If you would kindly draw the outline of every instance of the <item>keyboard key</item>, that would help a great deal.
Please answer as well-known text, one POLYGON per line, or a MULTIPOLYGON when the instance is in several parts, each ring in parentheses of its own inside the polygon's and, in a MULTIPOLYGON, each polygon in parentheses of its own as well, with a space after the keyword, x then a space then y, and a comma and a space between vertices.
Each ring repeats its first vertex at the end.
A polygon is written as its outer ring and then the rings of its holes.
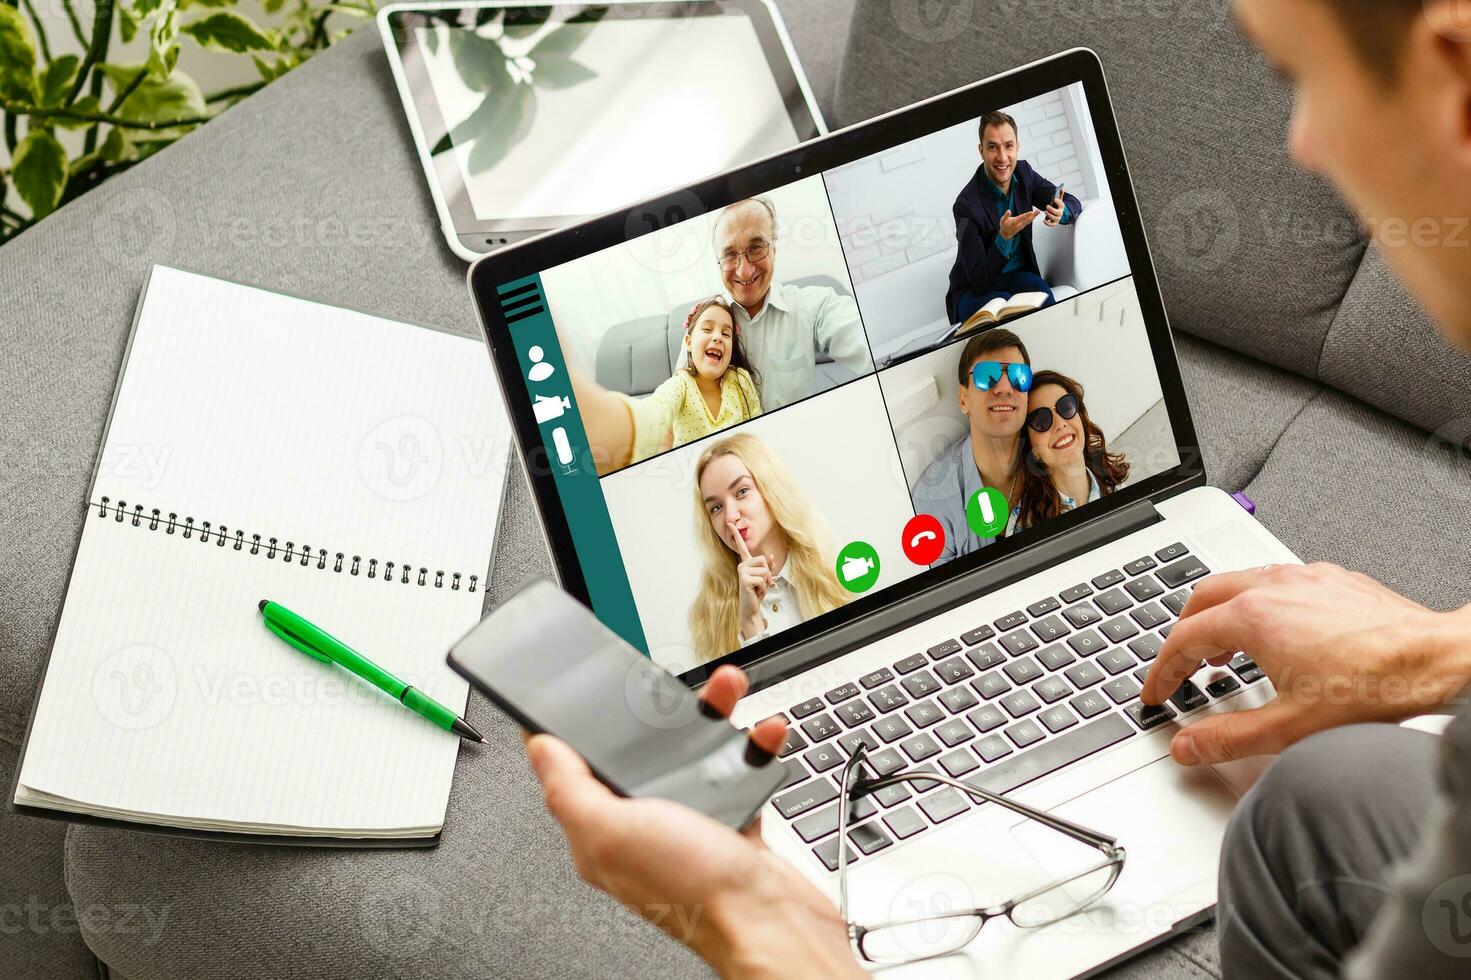
POLYGON ((989 735, 976 744, 974 750, 984 762, 991 763, 1009 754, 1013 751, 1011 746, 998 735, 989 735))
POLYGON ((900 746, 913 762, 921 762, 938 754, 941 750, 939 745, 927 734, 920 734, 901 742, 900 746))
POLYGON ((1188 678, 1181 685, 1168 700, 1183 713, 1195 710, 1208 704, 1209 700, 1201 689, 1188 678))
POLYGON ((778 792, 796 784, 808 778, 810 774, 797 759, 791 759, 781 763, 786 773, 786 777, 778 788, 778 792))
POLYGON ((1075 697, 1069 701, 1070 706, 1085 720, 1093 717, 1109 709, 1109 703, 1101 693, 1095 692, 1086 692, 1075 697))
POLYGON ((947 787, 921 800, 919 806, 932 823, 938 824, 950 819, 966 811, 969 807, 965 797, 952 787, 947 787))
POLYGON ((879 749, 879 744, 872 734, 866 730, 859 730, 842 735, 836 743, 845 755, 851 756, 858 746, 862 744, 870 753, 879 749))
POLYGON ((1148 731, 1166 723, 1176 717, 1174 712, 1168 705, 1148 706, 1139 701, 1126 707, 1125 712, 1136 725, 1143 731, 1148 731))
POLYGON ((787 732, 787 736, 782 749, 779 754, 780 757, 784 758, 797 751, 807 748, 809 743, 805 740, 796 728, 789 728, 787 732))
POLYGON ((1171 623, 1162 627, 1159 630, 1161 636, 1167 639, 1176 623, 1171 623))
MULTIPOLYGON (((932 780, 917 780, 908 784, 913 787, 913 791, 917 794, 924 794, 942 784, 932 780)), ((933 774, 936 772, 932 764, 927 766, 917 767, 911 771, 915 774, 933 774)))
POLYGON ((873 792, 868 796, 887 809, 911 798, 912 794, 907 784, 903 783, 899 783, 887 786, 873 792))
POLYGON ((1232 671, 1236 673, 1243 684, 1249 684, 1263 677, 1264 673, 1254 661, 1242 654, 1238 654, 1228 664, 1232 671))
POLYGON ((915 703, 904 710, 904 715, 917 730, 926 728, 939 722, 945 718, 945 711, 933 700, 928 700, 921 702, 915 703))
POLYGON ((1129 615, 1142 629, 1149 630, 1169 621, 1171 617, 1160 604, 1154 601, 1130 611, 1129 615))
POLYGON ((795 719, 800 720, 822 710, 825 706, 821 698, 812 698, 794 706, 790 710, 791 716, 795 719))
POLYGON ((853 728, 866 723, 875 717, 875 712, 866 702, 859 700, 841 705, 833 711, 834 715, 848 727, 853 728))
POLYGON ((938 690, 941 685, 934 675, 928 669, 906 676, 900 683, 911 696, 916 699, 924 697, 938 690))
POLYGON ((933 734, 937 737, 948 747, 953 747, 973 739, 975 735, 967 724, 960 718, 952 718, 934 729, 933 734))
POLYGON ((1164 641, 1154 634, 1146 634, 1128 642, 1128 647, 1140 660, 1147 663, 1156 659, 1164 641))
POLYGON ((1118 616, 1103 624, 1100 628, 1101 632, 1113 643, 1121 643, 1139 634, 1140 630, 1128 616, 1118 616))
POLYGON ((835 705, 859 696, 860 690, 856 683, 848 682, 828 692, 824 696, 828 704, 835 705))
POLYGON ((815 747, 803 755, 803 760, 815 773, 823 773, 842 764, 845 760, 844 755, 835 743, 826 743, 815 747))
MULTIPOLYGON (((839 806, 833 805, 804 817, 794 822, 793 828, 804 841, 810 843, 835 832, 838 828, 839 816, 839 806)), ((877 807, 869 800, 864 797, 850 802, 849 817, 850 824, 877 814, 877 807)))
POLYGON ((988 700, 995 698, 1011 690, 1012 686, 1001 671, 992 671, 972 681, 972 686, 977 694, 988 700))
POLYGON ((876 821, 861 826, 849 831, 849 839, 865 855, 872 854, 893 844, 893 840, 876 821))
POLYGON ((1075 603, 1080 599, 1092 594, 1093 590, 1088 584, 1084 583, 1079 584, 1060 593, 1061 601, 1067 604, 1075 603))
POLYGON ((1028 752, 1023 752, 968 779, 968 783, 998 795, 1007 793, 1132 736, 1134 730, 1123 717, 1115 713, 1098 719, 1048 741, 1028 752))
POLYGON ((1034 658, 1026 657, 1007 664, 1003 670, 1015 685, 1024 685, 1043 675, 1043 670, 1034 658))
POLYGON ((995 636, 995 629, 987 624, 962 634, 961 641, 967 646, 975 646, 995 636))
POLYGON ((962 657, 954 657, 937 664, 933 670, 945 684, 956 684, 974 675, 974 669, 962 657))
MULTIPOLYGON (((837 872, 839 866, 838 857, 838 849, 839 842, 836 837, 832 837, 813 849, 813 852, 830 872, 837 872)), ((849 867, 858 859, 858 855, 851 846, 845 846, 846 857, 849 867)))
POLYGON ((1125 576, 1122 571, 1117 570, 1113 570, 1094 577, 1091 581, 1092 585, 1095 589, 1100 590, 1108 589, 1124 580, 1125 576))
POLYGON ((962 648, 961 644, 955 639, 950 639, 929 648, 926 655, 933 661, 937 661, 961 652, 962 648))
POLYGON ((1026 611, 1033 617, 1040 617, 1060 609, 1062 605, 1058 598, 1050 596, 1028 606, 1026 611))
POLYGON ((959 686, 947 689, 938 696, 939 701, 953 714, 959 714, 978 704, 978 700, 968 687, 959 686))
POLYGON ((1083 661, 1064 671, 1064 674, 1077 690, 1084 690, 1106 679, 1103 671, 1093 661, 1083 661))
POLYGON ((908 703, 908 699, 900 691, 897 686, 891 684, 870 693, 868 699, 877 711, 884 713, 890 712, 908 703))
POLYGON ((881 668, 864 675, 859 682, 866 691, 893 681, 894 676, 890 668, 881 668))
POLYGON ((1143 602, 1163 594, 1165 590, 1153 576, 1143 576, 1129 582, 1125 587, 1126 591, 1138 602, 1143 602))
POLYGON ((1155 573, 1164 584, 1173 590, 1186 583, 1209 574, 1209 570, 1198 558, 1191 556, 1172 564, 1164 566, 1155 573))
POLYGON ((1149 672, 1150 668, 1146 666, 1141 666, 1132 672, 1132 675, 1137 682, 1142 686, 1146 679, 1149 672))
POLYGON ((823 805, 837 798, 838 790, 830 779, 821 778, 812 780, 794 789, 773 798, 773 803, 779 813, 786 819, 790 819, 823 805))
POLYGON ((1067 608, 1063 613, 1066 620, 1076 629, 1080 629, 1101 621, 1103 616, 1091 603, 1083 602, 1067 608))
POLYGON ((901 675, 909 674, 925 666, 927 662, 926 656, 921 653, 911 655, 898 662, 893 665, 894 670, 901 675))
POLYGON ((1062 677, 1053 675, 1044 678, 1033 686, 1032 691, 1043 703, 1052 704, 1065 698, 1072 694, 1073 690, 1062 677))
POLYGON ((1097 630, 1089 629, 1069 637, 1066 643, 1080 656, 1085 657, 1090 656, 1106 648, 1107 644, 1097 630))
POLYGON ((1037 659, 1047 670, 1055 672, 1075 662, 1076 658, 1070 650, 1061 644, 1055 644, 1042 650, 1036 655, 1037 659))
POLYGON ((997 631, 1003 634, 1025 624, 1027 620, 1026 612, 1016 611, 994 621, 994 625, 997 631))
POLYGON ((890 775, 904 768, 907 764, 904 759, 896 749, 888 748, 872 754, 868 756, 864 764, 871 768, 876 776, 881 777, 890 775))
POLYGON ((895 715, 890 715, 879 720, 873 727, 874 734, 885 743, 888 744, 913 734, 913 730, 902 717, 895 715))
POLYGON ((825 740, 840 733, 840 728, 831 715, 823 714, 810 719, 801 723, 801 729, 813 743, 825 740))
POLYGON ((1131 576, 1135 576, 1143 574, 1156 566, 1156 562, 1151 556, 1145 556, 1124 566, 1124 571, 1131 576))
POLYGON ((1178 617, 1182 611, 1191 594, 1190 590, 1186 589, 1181 589, 1165 597, 1162 602, 1174 615, 1178 617))
POLYGON ((1118 677, 1104 685, 1101 689, 1117 704, 1123 704, 1138 696, 1141 689, 1139 685, 1127 676, 1118 677))
POLYGON ((979 763, 971 752, 961 747, 941 757, 938 762, 942 770, 954 778, 959 778, 979 768, 979 763))
POLYGON ((1093 601, 1104 614, 1112 616, 1132 606, 1133 602, 1124 593, 1122 589, 1112 589, 1095 597, 1093 601))
POLYGON ((1016 657, 1038 648, 1041 644, 1025 630, 1018 630, 1002 637, 1000 641, 1001 646, 1012 656, 1016 657))
POLYGON ((1006 723, 1008 719, 995 705, 985 705, 969 713, 966 718, 980 733, 985 734, 990 732, 1006 723))
POLYGON ((1125 673, 1137 665, 1137 661, 1125 650, 1121 648, 1115 648, 1109 650, 1097 658, 1097 663, 1111 675, 1117 676, 1125 673))
POLYGON ((1176 559, 1189 553, 1187 547, 1182 543, 1176 543, 1156 552, 1154 556, 1160 563, 1168 563, 1176 559))
POLYGON ((906 806, 885 815, 883 821, 896 838, 902 840, 917 834, 927 826, 913 806, 906 806))
POLYGON ((1033 744, 1045 737, 1041 728, 1033 721, 1029 719, 1018 723, 1006 729, 1005 734, 1020 748, 1024 748, 1033 744))
POLYGON ((1000 703, 1013 718, 1019 718, 1033 711, 1037 710, 1040 706, 1037 700, 1029 691, 1021 690, 1001 698, 1000 703))
POLYGON ((966 656, 977 669, 983 671, 999 665, 1005 661, 1005 654, 993 643, 987 643, 969 651, 966 656))
POLYGON ((1055 734, 1079 724, 1077 718, 1062 705, 1055 705, 1040 713, 1037 718, 1048 731, 1055 734))
POLYGON ((1050 642, 1070 633, 1071 629, 1059 616, 1051 615, 1033 623, 1030 628, 1041 642, 1050 642))
POLYGON ((1241 685, 1237 679, 1229 675, 1225 675, 1206 685, 1206 690, 1213 698, 1221 698, 1239 689, 1241 685))

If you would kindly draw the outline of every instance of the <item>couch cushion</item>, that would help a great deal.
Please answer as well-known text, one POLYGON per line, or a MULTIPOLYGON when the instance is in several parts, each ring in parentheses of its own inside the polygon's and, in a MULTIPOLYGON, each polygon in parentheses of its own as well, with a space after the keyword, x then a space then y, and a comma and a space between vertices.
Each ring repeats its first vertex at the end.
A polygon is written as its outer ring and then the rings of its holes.
POLYGON ((1231 22, 1228 0, 1184 4, 1108 3, 1109 16, 1099 16, 1098 5, 979 0, 946 5, 927 0, 858 0, 836 99, 837 119, 846 125, 1076 45, 1094 48, 1104 64, 1173 326, 1311 377, 1334 311, 1358 265, 1364 246, 1347 211, 1323 181, 1295 170, 1284 147, 1291 107, 1288 89, 1277 82, 1231 22))
POLYGON ((1247 492, 1259 505, 1258 518, 1305 561, 1326 560, 1366 573, 1407 596, 1436 608, 1449 609, 1471 602, 1471 581, 1464 572, 1471 564, 1471 538, 1465 531, 1471 520, 1471 455, 1340 393, 1326 389, 1289 426, 1247 492))
POLYGON ((1319 375, 1323 381, 1452 442, 1471 447, 1471 353, 1454 347, 1441 335, 1386 262, 1381 246, 1376 243, 1369 251, 1334 320, 1323 347, 1319 375))

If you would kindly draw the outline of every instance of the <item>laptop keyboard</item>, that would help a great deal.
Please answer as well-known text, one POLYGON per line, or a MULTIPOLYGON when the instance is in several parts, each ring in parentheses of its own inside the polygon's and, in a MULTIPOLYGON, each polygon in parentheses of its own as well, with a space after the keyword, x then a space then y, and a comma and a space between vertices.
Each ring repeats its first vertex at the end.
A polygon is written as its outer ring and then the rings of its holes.
MULTIPOLYGON (((1001 795, 1257 682, 1265 675, 1250 659, 1240 654, 1229 663, 1230 672, 1202 688, 1187 680, 1165 705, 1150 707, 1138 700, 1142 682, 1196 582, 1211 570, 1178 542, 968 631, 790 707, 784 714, 791 726, 781 757, 789 775, 771 804, 830 871, 837 870, 838 781, 844 762, 860 743, 868 748, 867 768, 880 777, 903 769, 940 772, 1001 795)), ((968 795, 933 782, 897 784, 851 803, 848 862, 855 862, 963 814, 975 805, 968 795)))

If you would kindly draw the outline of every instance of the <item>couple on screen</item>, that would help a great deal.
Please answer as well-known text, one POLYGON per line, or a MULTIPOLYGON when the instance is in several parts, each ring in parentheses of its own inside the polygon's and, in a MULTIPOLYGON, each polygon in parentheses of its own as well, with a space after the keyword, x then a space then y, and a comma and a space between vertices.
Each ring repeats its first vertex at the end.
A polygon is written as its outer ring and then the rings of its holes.
POLYGON ((916 512, 935 516, 945 529, 945 545, 936 565, 976 551, 997 539, 979 537, 967 521, 966 505, 984 486, 998 490, 1005 496, 1009 516, 1003 535, 1030 528, 1118 489, 1128 479, 1129 467, 1122 454, 1109 452, 1103 431, 1088 416, 1083 388, 1076 380, 1054 371, 1034 371, 1024 343, 1010 330, 994 329, 972 338, 964 347, 957 367, 960 411, 968 418, 969 432, 946 449, 925 469, 912 491, 916 512))

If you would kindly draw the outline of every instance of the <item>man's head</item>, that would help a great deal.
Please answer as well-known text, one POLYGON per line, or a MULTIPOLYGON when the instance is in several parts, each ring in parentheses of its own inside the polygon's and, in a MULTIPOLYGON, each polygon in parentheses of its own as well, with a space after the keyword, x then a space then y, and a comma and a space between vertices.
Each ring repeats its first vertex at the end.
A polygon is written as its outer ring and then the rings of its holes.
POLYGON ((772 283, 775 258, 776 219, 774 206, 763 197, 740 201, 727 207, 716 220, 713 233, 714 248, 724 285, 732 298, 753 316, 758 312, 764 303, 772 283))
POLYGON ((979 125, 979 152, 988 177, 999 186, 1006 187, 1014 172, 1020 148, 1016 120, 1005 112, 990 112, 981 117, 979 125))
POLYGON ((1020 338, 1009 330, 998 328, 976 335, 965 345, 958 364, 959 398, 960 411, 969 419, 972 438, 1008 439, 1017 438, 1024 424, 1027 408, 1027 394, 1016 387, 1005 369, 1000 372, 1000 377, 985 392, 977 388, 974 377, 976 365, 981 362, 996 362, 1006 365, 1022 364, 1030 367, 1030 358, 1020 338))
POLYGON ((1378 239, 1390 263, 1452 339, 1471 347, 1471 200, 1471 4, 1466 0, 1236 0, 1236 11, 1243 26, 1297 91, 1290 147, 1299 164, 1328 176, 1378 239))

